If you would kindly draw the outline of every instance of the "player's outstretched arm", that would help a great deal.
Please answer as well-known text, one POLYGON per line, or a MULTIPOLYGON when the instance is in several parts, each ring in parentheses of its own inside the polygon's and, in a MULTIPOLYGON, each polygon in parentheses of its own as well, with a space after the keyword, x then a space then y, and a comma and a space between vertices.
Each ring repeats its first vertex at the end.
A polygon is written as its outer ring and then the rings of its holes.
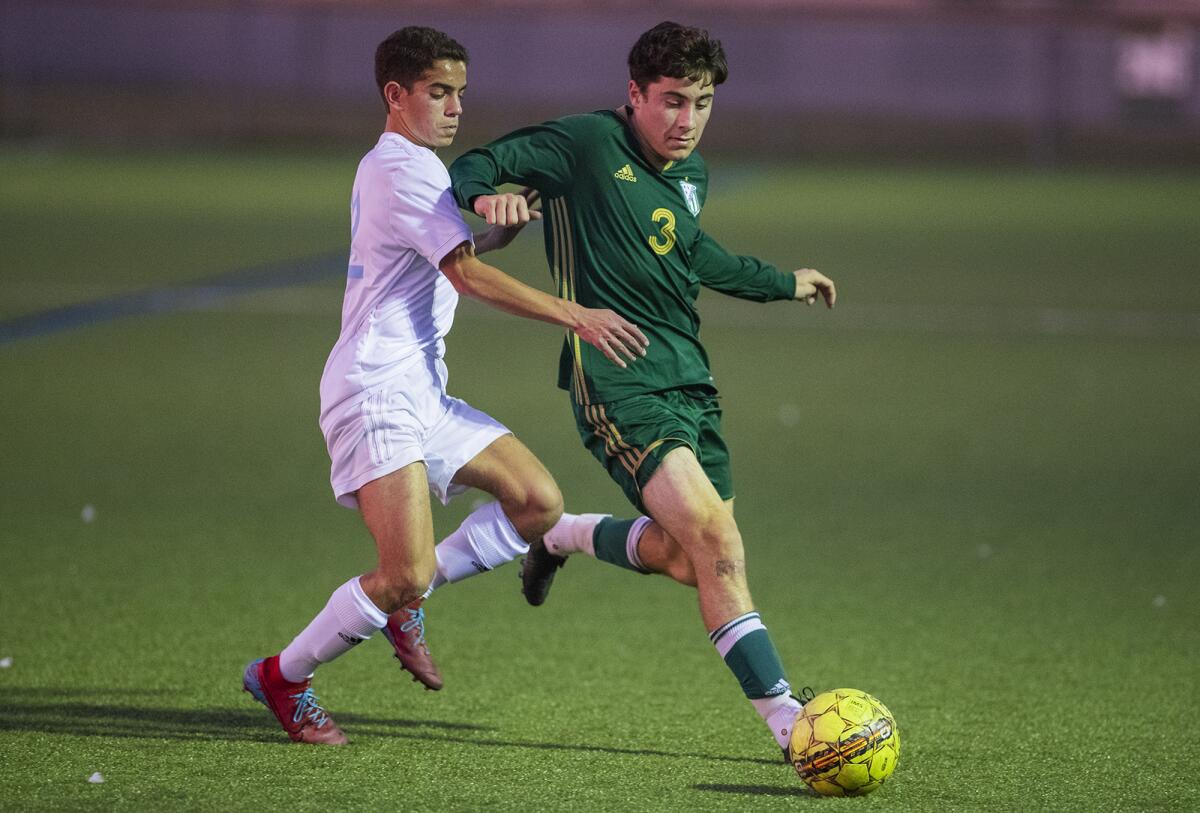
POLYGON ((796 299, 797 278, 794 273, 784 272, 756 257, 732 254, 700 229, 690 251, 694 272, 704 286, 728 295, 747 300, 762 302, 796 299))
POLYGON ((445 256, 439 263, 439 268, 460 294, 479 300, 490 306, 521 317, 543 321, 569 328, 581 339, 597 348, 612 362, 623 368, 627 366, 626 359, 631 361, 644 355, 648 342, 638 327, 611 310, 587 308, 530 287, 479 259, 469 242, 464 242, 445 256))
POLYGON ((474 236, 475 250, 476 256, 504 248, 511 243, 529 221, 542 219, 542 213, 533 207, 538 201, 540 196, 536 189, 525 188, 518 194, 498 194, 485 197, 490 198, 481 205, 482 197, 476 200, 476 212, 489 223, 490 228, 486 231, 474 236))
POLYGON ((833 281, 816 270, 804 268, 794 271, 796 286, 794 298, 810 305, 814 304, 819 294, 825 301, 827 308, 833 309, 836 301, 836 289, 833 281))

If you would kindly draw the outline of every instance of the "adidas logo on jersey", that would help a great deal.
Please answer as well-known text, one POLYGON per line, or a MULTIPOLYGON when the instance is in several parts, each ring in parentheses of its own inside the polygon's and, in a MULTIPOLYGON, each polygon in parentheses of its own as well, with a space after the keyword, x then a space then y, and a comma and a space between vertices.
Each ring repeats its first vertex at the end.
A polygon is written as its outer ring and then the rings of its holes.
POLYGON ((633 172, 630 164, 625 164, 622 168, 613 173, 614 177, 620 180, 637 183, 637 179, 633 172))

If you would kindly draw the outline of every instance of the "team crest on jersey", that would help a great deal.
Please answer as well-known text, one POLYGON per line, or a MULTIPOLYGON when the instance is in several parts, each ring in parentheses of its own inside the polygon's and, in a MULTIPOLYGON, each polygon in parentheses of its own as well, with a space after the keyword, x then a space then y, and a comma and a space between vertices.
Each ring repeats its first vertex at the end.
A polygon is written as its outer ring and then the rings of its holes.
POLYGON ((698 187, 690 183, 686 180, 681 180, 679 183, 681 189, 688 209, 694 216, 698 216, 701 207, 698 197, 698 187))

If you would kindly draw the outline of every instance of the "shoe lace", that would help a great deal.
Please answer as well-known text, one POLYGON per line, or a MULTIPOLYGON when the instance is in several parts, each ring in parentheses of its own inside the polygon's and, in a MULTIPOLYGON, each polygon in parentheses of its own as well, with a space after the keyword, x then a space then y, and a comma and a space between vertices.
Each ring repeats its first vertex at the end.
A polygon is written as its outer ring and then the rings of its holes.
POLYGON ((799 702, 802 706, 815 697, 814 690, 810 687, 807 686, 802 688, 797 692, 792 693, 792 697, 799 702))
POLYGON ((412 609, 405 608, 409 618, 400 625, 400 630, 405 633, 410 633, 416 629, 414 645, 421 645, 425 642, 424 613, 423 608, 412 609))
POLYGON ((299 724, 306 716, 319 728, 323 727, 329 719, 327 712, 320 704, 311 688, 307 688, 302 692, 290 696, 296 703, 292 722, 299 724))

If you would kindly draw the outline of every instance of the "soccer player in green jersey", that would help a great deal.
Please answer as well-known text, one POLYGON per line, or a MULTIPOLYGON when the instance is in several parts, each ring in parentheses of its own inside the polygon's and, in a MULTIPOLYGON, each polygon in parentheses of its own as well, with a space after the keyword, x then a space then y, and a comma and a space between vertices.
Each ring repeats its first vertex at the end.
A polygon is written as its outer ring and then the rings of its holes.
POLYGON ((667 21, 642 34, 629 55, 628 103, 617 110, 570 116, 516 131, 460 157, 450 169, 458 205, 502 226, 508 221, 495 186, 513 182, 537 189, 543 202, 546 255, 559 296, 586 306, 612 309, 640 327, 649 340, 646 355, 621 368, 567 330, 557 384, 568 391, 580 438, 644 515, 631 521, 591 514, 568 515, 530 551, 523 574, 523 590, 530 603, 541 604, 557 569, 570 553, 583 552, 634 571, 660 573, 697 588, 701 615, 711 640, 780 745, 786 747, 799 705, 748 589, 742 539, 734 518, 729 453, 721 432, 721 410, 705 350, 699 340, 696 300, 701 286, 755 301, 823 299, 832 308, 837 294, 832 280, 809 268, 787 273, 755 258, 730 254, 700 228, 699 218, 707 196, 709 172, 696 149, 710 116, 716 88, 728 77, 724 49, 704 31, 667 21))

